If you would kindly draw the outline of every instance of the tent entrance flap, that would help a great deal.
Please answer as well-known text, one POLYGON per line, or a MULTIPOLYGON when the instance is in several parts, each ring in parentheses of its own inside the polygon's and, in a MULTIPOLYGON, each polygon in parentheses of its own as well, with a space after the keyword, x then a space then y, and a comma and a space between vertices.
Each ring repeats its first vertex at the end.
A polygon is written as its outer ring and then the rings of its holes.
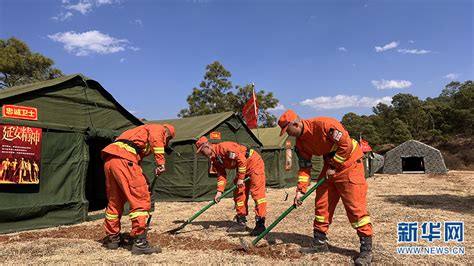
POLYGON ((425 173, 425 170, 424 161, 423 157, 402 157, 402 173, 425 173))
POLYGON ((89 138, 87 141, 89 148, 89 163, 86 180, 85 191, 86 198, 89 203, 88 211, 94 211, 104 209, 107 205, 107 201, 105 183, 105 175, 103 169, 104 165, 103 161, 100 156, 101 150, 111 143, 111 141, 106 139, 93 138, 89 138))

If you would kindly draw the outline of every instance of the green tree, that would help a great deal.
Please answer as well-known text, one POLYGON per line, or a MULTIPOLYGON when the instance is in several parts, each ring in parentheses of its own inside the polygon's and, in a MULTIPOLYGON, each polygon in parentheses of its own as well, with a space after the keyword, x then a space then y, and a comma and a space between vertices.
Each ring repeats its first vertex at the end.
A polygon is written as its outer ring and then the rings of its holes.
MULTIPOLYGON (((237 85, 234 87, 229 79, 231 74, 220 62, 216 61, 206 67, 206 72, 204 76, 204 80, 200 83, 199 88, 193 88, 192 94, 187 97, 188 108, 182 109, 178 115, 180 117, 189 117, 231 111, 241 114, 243 108, 245 104, 251 96, 254 85, 248 84, 244 86, 237 85)), ((276 117, 267 110, 273 108, 277 106, 279 101, 273 95, 273 93, 262 90, 258 91, 256 89, 256 93, 258 104, 259 122, 260 126, 267 127, 275 126, 276 117)))
POLYGON ((417 97, 409 94, 400 93, 392 97, 392 103, 393 109, 396 114, 396 117, 403 121, 407 126, 413 136, 426 137, 427 130, 429 129, 429 118, 422 106, 423 106, 423 102, 417 97))
POLYGON ((398 118, 395 118, 389 126, 390 129, 392 133, 388 142, 398 145, 408 140, 412 139, 412 136, 408 127, 403 121, 398 118))
POLYGON ((343 116, 342 123, 349 132, 351 137, 358 140, 361 136, 370 143, 374 147, 381 144, 381 140, 379 132, 373 123, 373 117, 363 115, 361 116, 351 112, 343 116))
POLYGON ((7 40, 0 39, 0 88, 10 87, 55 78, 62 75, 62 73, 59 69, 53 68, 54 62, 53 60, 44 56, 39 53, 32 52, 28 46, 21 40, 15 38, 11 38, 7 40))
POLYGON ((227 80, 232 74, 227 70, 224 67, 220 62, 216 61, 211 64, 206 66, 206 72, 203 81, 200 83, 199 88, 193 88, 192 94, 187 97, 187 100, 189 107, 185 109, 182 109, 178 115, 180 117, 188 117, 204 115, 228 111, 232 111, 233 107, 227 100, 228 96, 233 87, 231 81, 227 80))

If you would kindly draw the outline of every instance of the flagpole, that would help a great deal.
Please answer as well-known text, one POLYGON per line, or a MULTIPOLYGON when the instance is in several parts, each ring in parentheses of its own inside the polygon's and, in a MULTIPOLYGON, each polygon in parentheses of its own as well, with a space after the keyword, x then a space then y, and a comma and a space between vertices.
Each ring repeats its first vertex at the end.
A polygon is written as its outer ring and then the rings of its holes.
POLYGON ((257 107, 257 101, 255 91, 255 86, 253 81, 252 83, 252 97, 254 101, 254 111, 257 122, 257 136, 260 142, 259 130, 258 123, 258 117, 257 110, 256 105, 257 107))

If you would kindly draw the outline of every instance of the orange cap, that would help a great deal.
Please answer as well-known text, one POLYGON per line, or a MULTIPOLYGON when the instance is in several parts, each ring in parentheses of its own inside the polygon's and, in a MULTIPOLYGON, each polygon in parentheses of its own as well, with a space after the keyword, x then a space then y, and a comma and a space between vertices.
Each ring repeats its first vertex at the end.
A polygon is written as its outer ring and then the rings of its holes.
POLYGON ((293 110, 289 109, 281 115, 278 121, 278 124, 281 128, 280 136, 282 136, 286 131, 290 123, 294 121, 297 117, 297 115, 293 110))
POLYGON ((168 128, 169 132, 170 131, 172 138, 175 138, 175 128, 171 125, 166 123, 162 125, 167 128, 168 128))
POLYGON ((207 137, 203 136, 199 138, 197 142, 196 140, 195 146, 199 149, 197 149, 196 154, 198 154, 204 146, 204 144, 208 142, 208 141, 207 137))

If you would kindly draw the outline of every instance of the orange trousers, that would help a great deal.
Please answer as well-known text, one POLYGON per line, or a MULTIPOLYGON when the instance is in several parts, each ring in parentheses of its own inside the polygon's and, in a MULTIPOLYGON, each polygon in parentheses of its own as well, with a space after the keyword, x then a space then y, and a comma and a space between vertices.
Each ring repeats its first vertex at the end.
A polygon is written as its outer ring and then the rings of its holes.
POLYGON ((121 227, 120 219, 124 210, 124 205, 128 200, 130 207, 130 211, 129 215, 132 222, 132 229, 130 233, 132 237, 146 233, 146 223, 151 205, 151 199, 146 177, 143 175, 141 167, 137 163, 115 156, 110 156, 105 159, 104 167, 106 179, 106 189, 108 201, 104 223, 105 230, 108 235, 116 235, 120 233, 121 227))
MULTIPOLYGON (((267 206, 265 186, 266 179, 265 174, 265 168, 264 163, 260 155, 254 152, 251 157, 247 161, 247 171, 246 176, 250 176, 250 179, 246 182, 244 187, 234 190, 234 200, 236 208, 237 215, 242 216, 248 216, 248 203, 249 195, 250 193, 255 203, 255 212, 256 216, 262 217, 266 217, 266 212, 267 206)), ((233 181, 236 183, 237 179, 233 181)))
MULTIPOLYGON (((340 199, 342 199, 346 212, 348 218, 353 228, 356 229, 359 236, 373 236, 373 231, 371 221, 366 206, 366 197, 368 186, 365 180, 363 163, 359 159, 359 162, 355 162, 324 182, 316 191, 314 229, 323 233, 327 232, 332 221, 335 209, 340 199)), ((321 173, 325 174, 328 166, 325 164, 321 173)))

